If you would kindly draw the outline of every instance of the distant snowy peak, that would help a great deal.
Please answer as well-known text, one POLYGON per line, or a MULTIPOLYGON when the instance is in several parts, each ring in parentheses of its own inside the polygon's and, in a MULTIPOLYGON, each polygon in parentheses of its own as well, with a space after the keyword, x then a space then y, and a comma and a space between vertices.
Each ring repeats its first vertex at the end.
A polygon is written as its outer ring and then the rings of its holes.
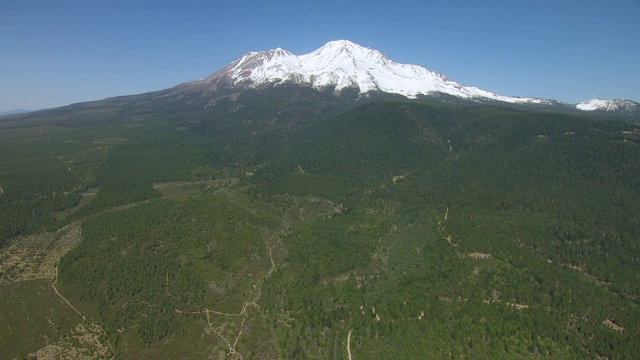
POLYGON ((334 87, 337 92, 347 88, 357 88, 362 94, 375 91, 398 94, 414 99, 419 95, 430 95, 442 93, 476 101, 489 100, 513 103, 556 104, 553 100, 534 98, 509 97, 500 95, 474 87, 467 87, 444 76, 420 66, 396 63, 377 50, 364 47, 347 40, 330 41, 320 48, 310 53, 298 56, 280 48, 261 52, 249 52, 219 71, 200 81, 216 89, 220 83, 236 87, 260 87, 266 85, 277 85, 287 83, 306 84, 318 89, 334 87))
POLYGON ((588 100, 580 103, 576 105, 577 109, 585 111, 607 111, 627 113, 631 113, 635 112, 640 111, 640 103, 633 101, 625 99, 605 100, 596 98, 594 99, 588 100))

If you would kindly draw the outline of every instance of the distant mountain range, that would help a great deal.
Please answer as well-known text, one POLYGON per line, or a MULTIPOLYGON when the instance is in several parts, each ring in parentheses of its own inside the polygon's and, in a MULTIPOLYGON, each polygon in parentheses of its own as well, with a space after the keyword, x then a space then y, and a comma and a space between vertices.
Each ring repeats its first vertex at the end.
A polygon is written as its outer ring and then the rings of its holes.
POLYGON ((15 110, 1 111, 0 112, 0 116, 12 115, 17 114, 21 114, 30 112, 30 110, 18 109, 13 109, 15 110))

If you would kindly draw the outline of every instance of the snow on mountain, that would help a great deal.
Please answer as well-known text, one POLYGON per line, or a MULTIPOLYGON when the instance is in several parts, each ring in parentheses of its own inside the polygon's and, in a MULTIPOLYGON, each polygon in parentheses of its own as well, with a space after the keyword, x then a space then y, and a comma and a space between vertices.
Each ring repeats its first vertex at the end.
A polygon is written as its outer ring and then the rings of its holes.
POLYGON ((280 48, 261 52, 249 52, 217 72, 199 81, 209 85, 215 90, 220 82, 239 87, 260 87, 268 84, 275 85, 286 83, 307 84, 319 89, 332 86, 338 91, 347 88, 358 88, 361 93, 376 91, 398 94, 411 98, 438 93, 443 93, 470 100, 492 100, 513 103, 552 104, 557 102, 546 99, 511 97, 503 96, 474 87, 467 87, 440 74, 417 65, 402 64, 392 61, 379 51, 361 46, 347 40, 330 41, 320 48, 310 53, 298 56, 280 48))
POLYGON ((640 103, 625 99, 605 100, 597 98, 589 100, 580 103, 576 105, 577 109, 585 111, 613 111, 618 112, 629 113, 637 111, 640 111, 640 103))

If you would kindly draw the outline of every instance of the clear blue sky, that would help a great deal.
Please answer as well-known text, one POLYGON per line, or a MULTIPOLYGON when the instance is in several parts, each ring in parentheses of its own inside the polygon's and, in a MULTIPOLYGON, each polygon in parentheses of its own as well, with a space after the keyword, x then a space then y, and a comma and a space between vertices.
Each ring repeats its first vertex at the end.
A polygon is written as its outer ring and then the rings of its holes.
POLYGON ((384 3, 373 1, 252 1, 169 1, 13 0, 4 2, 0 9, 0 111, 21 108, 36 109, 60 106, 72 103, 163 89, 209 75, 246 52, 280 47, 298 54, 310 52, 330 40, 345 39, 379 50, 397 62, 418 64, 469 86, 475 86, 504 95, 552 98, 571 103, 598 97, 607 99, 624 98, 640 101, 640 0, 507 0, 391 1, 384 3))

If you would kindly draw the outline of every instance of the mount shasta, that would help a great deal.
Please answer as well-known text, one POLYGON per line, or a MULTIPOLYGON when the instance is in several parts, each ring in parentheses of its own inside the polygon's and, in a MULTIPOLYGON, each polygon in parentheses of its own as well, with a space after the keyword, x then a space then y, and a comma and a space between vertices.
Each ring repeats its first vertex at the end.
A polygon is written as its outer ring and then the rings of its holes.
POLYGON ((257 88, 287 84, 296 84, 308 86, 318 89, 332 88, 337 92, 352 88, 357 89, 360 96, 366 96, 373 92, 378 92, 401 95, 410 98, 437 96, 443 94, 474 102, 493 102, 570 107, 582 111, 599 111, 618 112, 629 115, 640 111, 640 104, 630 100, 610 100, 592 99, 576 105, 570 105, 555 100, 530 97, 513 97, 501 95, 475 87, 465 86, 440 74, 418 65, 403 64, 393 61, 377 50, 364 47, 347 40, 330 41, 320 48, 308 54, 296 55, 280 48, 259 52, 248 52, 225 67, 205 78, 178 86, 217 92, 221 90, 257 88))

